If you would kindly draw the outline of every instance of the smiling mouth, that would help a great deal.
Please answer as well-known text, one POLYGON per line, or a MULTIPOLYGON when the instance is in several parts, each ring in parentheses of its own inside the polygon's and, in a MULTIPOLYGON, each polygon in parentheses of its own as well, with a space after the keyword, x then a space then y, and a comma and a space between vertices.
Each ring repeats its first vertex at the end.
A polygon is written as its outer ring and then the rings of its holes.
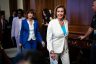
POLYGON ((60 17, 64 17, 61 15, 57 16, 60 17))

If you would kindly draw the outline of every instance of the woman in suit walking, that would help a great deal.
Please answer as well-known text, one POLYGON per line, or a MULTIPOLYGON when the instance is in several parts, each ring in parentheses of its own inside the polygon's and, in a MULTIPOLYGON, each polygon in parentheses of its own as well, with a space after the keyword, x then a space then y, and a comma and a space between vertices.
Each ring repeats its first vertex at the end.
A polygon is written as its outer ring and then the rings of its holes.
POLYGON ((35 18, 34 20, 34 11, 32 10, 28 10, 26 14, 27 18, 26 19, 22 21, 22 25, 20 35, 20 42, 24 49, 36 50, 37 46, 37 41, 41 42, 41 43, 44 47, 44 42, 43 42, 40 34, 38 30, 38 22, 35 18))
POLYGON ((70 64, 69 57, 68 47, 67 43, 68 29, 68 22, 65 18, 66 12, 64 6, 60 5, 59 5, 55 8, 54 13, 54 19, 50 21, 48 26, 47 33, 47 48, 49 52, 50 58, 50 64, 54 63, 55 62, 57 64, 58 64, 58 62, 59 56, 62 62, 62 64, 70 64))

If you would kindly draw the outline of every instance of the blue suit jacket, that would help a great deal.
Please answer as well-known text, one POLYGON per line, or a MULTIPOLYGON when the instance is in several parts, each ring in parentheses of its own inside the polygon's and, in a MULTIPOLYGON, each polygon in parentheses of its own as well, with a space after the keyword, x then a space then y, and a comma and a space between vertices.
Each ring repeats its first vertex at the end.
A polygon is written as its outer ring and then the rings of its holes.
MULTIPOLYGON (((28 39, 29 35, 29 25, 27 21, 27 19, 23 19, 25 20, 22 20, 22 22, 20 34, 20 43, 23 45, 25 45, 28 39)), ((37 20, 34 20, 34 31, 36 39, 36 41, 42 42, 42 39, 40 34, 38 30, 38 24, 37 20)))

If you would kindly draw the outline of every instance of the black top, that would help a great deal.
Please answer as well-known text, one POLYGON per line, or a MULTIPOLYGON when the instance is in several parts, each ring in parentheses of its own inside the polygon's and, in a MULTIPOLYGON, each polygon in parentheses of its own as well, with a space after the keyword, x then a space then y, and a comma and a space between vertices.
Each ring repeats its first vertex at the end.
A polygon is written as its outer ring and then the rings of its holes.
POLYGON ((95 14, 92 19, 91 26, 94 30, 93 31, 93 39, 96 40, 96 14, 95 14))

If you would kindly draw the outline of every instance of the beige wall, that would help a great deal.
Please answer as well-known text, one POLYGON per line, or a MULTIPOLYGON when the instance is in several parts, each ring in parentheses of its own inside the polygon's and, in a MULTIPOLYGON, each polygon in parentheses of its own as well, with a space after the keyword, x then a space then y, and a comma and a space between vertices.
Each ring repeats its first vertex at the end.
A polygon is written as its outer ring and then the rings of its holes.
POLYGON ((0 9, 5 11, 5 15, 6 19, 8 19, 10 15, 9 4, 9 0, 0 0, 0 9))
POLYGON ((23 9, 23 0, 17 0, 17 9, 23 9))

